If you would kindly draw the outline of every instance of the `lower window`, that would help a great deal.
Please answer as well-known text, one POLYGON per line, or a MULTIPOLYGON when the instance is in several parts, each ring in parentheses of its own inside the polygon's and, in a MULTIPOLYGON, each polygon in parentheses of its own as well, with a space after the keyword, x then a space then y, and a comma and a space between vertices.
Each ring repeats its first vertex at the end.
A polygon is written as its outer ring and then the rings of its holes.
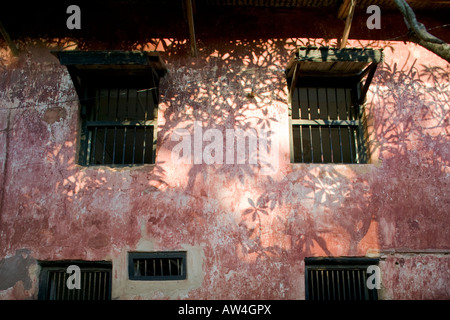
POLYGON ((305 258, 305 276, 306 300, 378 300, 378 294, 377 289, 369 289, 367 285, 367 279, 371 275, 366 272, 369 266, 378 264, 378 259, 364 258, 305 258))
MULTIPOLYGON (((41 270, 39 282, 39 290, 38 299, 43 300, 111 300, 111 281, 112 263, 103 261, 99 262, 73 261, 64 261, 62 262, 40 262, 41 270), (70 288, 68 284, 68 279, 77 272, 70 268, 70 266, 75 266, 79 268, 80 276, 75 282, 79 280, 79 289, 75 288, 70 288)), ((73 283, 70 279, 69 283, 73 283)))

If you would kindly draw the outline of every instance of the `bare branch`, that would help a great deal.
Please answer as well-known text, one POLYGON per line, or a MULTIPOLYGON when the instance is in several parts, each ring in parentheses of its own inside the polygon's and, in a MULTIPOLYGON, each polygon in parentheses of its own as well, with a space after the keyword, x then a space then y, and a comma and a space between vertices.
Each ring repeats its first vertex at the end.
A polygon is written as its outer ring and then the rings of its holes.
POLYGON ((438 38, 430 34, 426 29, 424 25, 418 22, 414 13, 410 6, 409 6, 405 0, 394 0, 397 6, 403 15, 405 19, 408 23, 408 28, 412 30, 418 37, 425 41, 436 43, 440 43, 441 44, 445 42, 438 38))
POLYGON ((431 51, 445 60, 450 63, 450 46, 446 43, 441 44, 429 42, 430 41, 425 41, 419 38, 415 38, 414 36, 410 39, 414 42, 418 44, 431 51))
POLYGON ((450 63, 450 46, 445 42, 429 33, 423 24, 418 22, 414 13, 411 8, 405 0, 394 0, 398 8, 402 14, 404 18, 406 24, 411 33, 411 40, 433 52, 446 60, 450 63))

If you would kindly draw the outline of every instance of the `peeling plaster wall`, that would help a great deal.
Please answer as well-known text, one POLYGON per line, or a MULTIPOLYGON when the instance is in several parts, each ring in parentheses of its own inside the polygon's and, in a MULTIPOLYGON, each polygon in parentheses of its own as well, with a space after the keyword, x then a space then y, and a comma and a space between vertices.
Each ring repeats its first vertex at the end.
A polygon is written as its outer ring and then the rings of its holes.
POLYGON ((308 39, 271 39, 258 41, 208 42, 199 47, 199 58, 193 59, 187 55, 186 42, 174 43, 162 54, 170 73, 162 79, 156 164, 132 168, 82 167, 77 164, 79 125, 79 106, 76 93, 67 71, 50 52, 58 46, 51 43, 26 43, 19 58, 12 58, 3 45, 0 55, 0 181, 1 185, 0 264, 0 299, 36 299, 39 270, 36 260, 113 260, 113 299, 303 299, 305 295, 304 278, 304 258, 312 256, 381 256, 382 286, 381 296, 386 299, 449 299, 449 177, 450 169, 448 64, 419 46, 397 42, 369 44, 385 48, 385 62, 378 68, 367 98, 366 111, 370 141, 370 163, 360 165, 334 165, 290 164, 287 91, 284 70, 293 50, 308 39), (278 142, 277 171, 272 175, 262 174, 260 166, 247 164, 197 165, 173 163, 170 153, 178 142, 171 139, 176 129, 193 130, 193 121, 201 121, 204 130, 214 127, 225 135, 226 129, 256 130, 271 129, 278 142), (147 283, 127 280, 127 251, 184 250, 188 252, 188 280, 168 283, 147 283), (247 97, 250 92, 257 94, 254 98, 247 97))

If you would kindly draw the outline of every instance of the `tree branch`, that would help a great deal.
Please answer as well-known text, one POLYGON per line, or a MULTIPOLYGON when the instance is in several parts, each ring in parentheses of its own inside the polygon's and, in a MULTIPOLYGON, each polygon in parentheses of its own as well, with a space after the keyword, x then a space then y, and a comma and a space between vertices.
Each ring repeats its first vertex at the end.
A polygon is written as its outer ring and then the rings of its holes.
POLYGON ((434 43, 427 41, 425 41, 417 37, 412 36, 411 39, 414 42, 420 45, 434 53, 444 59, 448 62, 450 63, 450 47, 447 43, 437 44, 439 43, 434 43))
POLYGON ((405 0, 395 0, 395 3, 402 14, 404 18, 406 24, 408 28, 411 33, 410 39, 415 42, 438 55, 446 60, 450 63, 450 46, 445 42, 429 33, 423 24, 418 22, 414 13, 411 8, 405 0))

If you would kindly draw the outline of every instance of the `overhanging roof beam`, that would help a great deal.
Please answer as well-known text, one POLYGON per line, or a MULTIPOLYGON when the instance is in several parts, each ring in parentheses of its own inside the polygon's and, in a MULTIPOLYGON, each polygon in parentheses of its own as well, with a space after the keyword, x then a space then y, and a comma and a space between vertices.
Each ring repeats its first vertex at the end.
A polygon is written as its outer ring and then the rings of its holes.
POLYGON ((195 34, 194 22, 193 13, 193 9, 192 0, 186 0, 187 2, 187 10, 188 20, 190 39, 191 54, 193 57, 197 57, 197 50, 195 34))
MULTIPOLYGON (((346 16, 346 20, 343 34, 342 39, 340 42, 340 47, 341 49, 345 47, 346 46, 351 27, 351 25, 356 5, 356 0, 346 0, 341 6, 341 7, 345 5, 346 3, 349 4, 348 9, 346 16)), ((340 16, 344 17, 344 14, 340 16)), ((339 11, 338 13, 338 18, 339 16, 339 11)))
POLYGON ((338 10, 337 17, 337 18, 342 20, 346 19, 349 12, 349 8, 352 2, 352 0, 344 0, 340 6, 338 10))
POLYGON ((19 52, 13 41, 11 39, 8 33, 3 25, 1 21, 0 22, 0 32, 5 40, 11 51, 14 56, 18 56, 19 54, 19 52))

